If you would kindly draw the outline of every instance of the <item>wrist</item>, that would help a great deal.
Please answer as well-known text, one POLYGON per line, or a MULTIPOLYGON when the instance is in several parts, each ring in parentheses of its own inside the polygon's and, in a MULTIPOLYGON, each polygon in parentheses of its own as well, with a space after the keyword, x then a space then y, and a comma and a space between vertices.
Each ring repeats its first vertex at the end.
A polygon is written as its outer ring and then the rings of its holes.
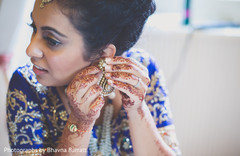
POLYGON ((142 102, 142 104, 138 107, 132 109, 126 110, 127 114, 129 118, 135 118, 140 116, 142 119, 144 117, 145 113, 144 114, 146 103, 144 102, 146 101, 142 102))
POLYGON ((71 113, 68 120, 66 125, 69 131, 73 133, 83 133, 91 131, 95 123, 95 120, 87 119, 89 120, 80 119, 76 117, 73 113, 71 113))

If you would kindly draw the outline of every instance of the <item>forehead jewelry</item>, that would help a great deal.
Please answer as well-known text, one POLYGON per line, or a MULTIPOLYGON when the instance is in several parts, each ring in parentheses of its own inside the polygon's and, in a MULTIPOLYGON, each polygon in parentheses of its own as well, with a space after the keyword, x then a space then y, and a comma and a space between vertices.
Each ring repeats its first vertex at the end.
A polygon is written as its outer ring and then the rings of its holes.
POLYGON ((40 8, 44 8, 44 5, 47 3, 49 3, 54 0, 42 0, 41 5, 40 3, 40 8))
POLYGON ((111 94, 114 90, 114 88, 112 86, 108 85, 107 81, 108 81, 105 77, 105 66, 107 65, 104 59, 101 59, 99 62, 98 67, 102 70, 102 74, 101 77, 98 82, 98 85, 102 87, 103 89, 102 93, 100 93, 104 96, 107 96, 111 94))

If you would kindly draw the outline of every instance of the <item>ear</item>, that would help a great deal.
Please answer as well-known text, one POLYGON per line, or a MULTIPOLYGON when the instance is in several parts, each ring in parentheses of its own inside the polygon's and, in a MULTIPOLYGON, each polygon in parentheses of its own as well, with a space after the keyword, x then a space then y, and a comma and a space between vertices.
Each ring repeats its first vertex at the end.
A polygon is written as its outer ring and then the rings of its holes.
POLYGON ((111 58, 115 56, 116 50, 116 49, 115 45, 111 44, 109 44, 103 51, 103 52, 102 56, 105 57, 111 57, 111 58))

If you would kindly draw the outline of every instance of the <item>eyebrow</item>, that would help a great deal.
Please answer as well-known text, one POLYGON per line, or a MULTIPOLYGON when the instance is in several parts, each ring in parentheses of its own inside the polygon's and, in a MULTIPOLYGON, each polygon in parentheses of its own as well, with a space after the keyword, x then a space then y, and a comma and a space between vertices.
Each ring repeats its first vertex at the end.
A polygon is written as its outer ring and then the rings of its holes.
POLYGON ((45 27, 41 27, 41 30, 45 30, 52 31, 63 37, 67 38, 68 37, 64 35, 55 29, 51 27, 47 26, 43 26, 45 27))
MULTIPOLYGON (((66 36, 55 29, 51 27, 47 26, 43 26, 45 27, 41 27, 41 30, 45 30, 52 31, 59 35, 59 36, 67 38, 67 36, 66 36)), ((32 11, 30 15, 30 16, 33 22, 34 22, 32 14, 32 11)))

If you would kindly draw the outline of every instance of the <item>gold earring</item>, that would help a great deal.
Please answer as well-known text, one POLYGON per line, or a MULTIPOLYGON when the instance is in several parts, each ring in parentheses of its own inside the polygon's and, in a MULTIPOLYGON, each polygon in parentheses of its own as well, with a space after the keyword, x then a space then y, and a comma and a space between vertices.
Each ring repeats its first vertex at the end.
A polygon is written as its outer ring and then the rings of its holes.
POLYGON ((54 0, 42 0, 41 5, 40 3, 40 8, 44 8, 45 3, 49 3, 53 1, 54 0))
POLYGON ((98 66, 104 73, 105 71, 105 66, 107 65, 104 59, 101 59, 99 62, 98 66))
POLYGON ((104 59, 101 59, 99 62, 98 66, 102 72, 103 72, 101 77, 98 82, 98 85, 102 87, 103 89, 102 93, 100 93, 104 96, 107 96, 111 94, 114 90, 114 88, 107 83, 108 79, 106 79, 105 74, 105 66, 107 65, 104 59))

